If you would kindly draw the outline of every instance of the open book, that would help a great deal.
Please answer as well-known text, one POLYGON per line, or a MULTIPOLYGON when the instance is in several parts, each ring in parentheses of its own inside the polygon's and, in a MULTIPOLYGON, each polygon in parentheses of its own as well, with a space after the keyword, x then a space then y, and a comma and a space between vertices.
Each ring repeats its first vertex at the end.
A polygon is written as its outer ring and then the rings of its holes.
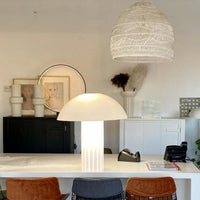
POLYGON ((176 171, 180 170, 180 168, 177 164, 173 162, 163 161, 151 161, 146 163, 149 170, 154 171, 176 171))

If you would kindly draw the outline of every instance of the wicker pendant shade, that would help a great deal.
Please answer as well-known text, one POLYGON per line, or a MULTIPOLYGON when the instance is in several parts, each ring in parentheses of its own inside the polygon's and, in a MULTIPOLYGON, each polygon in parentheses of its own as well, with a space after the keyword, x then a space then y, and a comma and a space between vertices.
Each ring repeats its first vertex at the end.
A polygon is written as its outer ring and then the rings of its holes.
POLYGON ((123 62, 138 63, 156 63, 163 62, 172 61, 173 57, 173 51, 172 47, 174 40, 173 29, 165 15, 158 10, 155 6, 148 2, 137 2, 130 7, 126 10, 122 14, 119 18, 117 24, 113 27, 111 39, 111 50, 112 58, 117 61, 123 62))

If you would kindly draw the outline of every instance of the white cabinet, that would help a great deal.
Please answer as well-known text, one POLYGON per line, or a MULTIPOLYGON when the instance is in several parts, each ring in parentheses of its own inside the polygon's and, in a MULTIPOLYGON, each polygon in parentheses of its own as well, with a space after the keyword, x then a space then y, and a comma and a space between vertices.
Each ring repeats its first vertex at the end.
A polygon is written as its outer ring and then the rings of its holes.
POLYGON ((151 120, 145 119, 139 119, 131 118, 133 119, 120 120, 120 145, 119 147, 120 151, 125 148, 128 148, 134 153, 139 150, 141 154, 154 154, 163 155, 167 145, 180 145, 185 139, 185 119, 155 119, 151 120))

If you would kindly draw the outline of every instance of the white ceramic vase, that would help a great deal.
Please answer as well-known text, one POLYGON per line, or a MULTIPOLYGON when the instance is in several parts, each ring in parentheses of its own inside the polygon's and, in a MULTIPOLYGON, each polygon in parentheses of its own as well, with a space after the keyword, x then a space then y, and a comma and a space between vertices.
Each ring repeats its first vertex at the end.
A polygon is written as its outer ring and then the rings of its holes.
POLYGON ((195 118, 200 119, 200 108, 196 108, 198 109, 192 109, 190 113, 189 112, 189 116, 192 118, 195 118))
POLYGON ((21 86, 19 85, 12 85, 11 95, 10 100, 11 106, 11 110, 12 114, 10 114, 14 117, 20 117, 22 114, 22 108, 23 98, 21 96, 21 86))
POLYGON ((41 85, 35 85, 34 88, 34 96, 33 101, 35 112, 35 117, 44 117, 44 107, 45 101, 43 97, 43 86, 41 85))
POLYGON ((42 98, 34 98, 33 101, 35 112, 35 117, 44 117, 44 108, 45 100, 42 98))
POLYGON ((134 98, 136 94, 136 92, 132 91, 124 91, 123 93, 122 91, 123 101, 123 105, 128 117, 129 118, 133 118, 134 116, 134 98))

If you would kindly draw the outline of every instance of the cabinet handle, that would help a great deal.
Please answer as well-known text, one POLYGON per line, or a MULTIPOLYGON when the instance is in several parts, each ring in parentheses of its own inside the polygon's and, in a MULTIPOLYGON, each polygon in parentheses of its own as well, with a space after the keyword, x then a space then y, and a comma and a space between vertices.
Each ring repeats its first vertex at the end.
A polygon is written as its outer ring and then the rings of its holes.
POLYGON ((175 132, 176 130, 176 132, 180 130, 177 128, 172 129, 174 128, 166 128, 166 131, 171 132, 175 132))

